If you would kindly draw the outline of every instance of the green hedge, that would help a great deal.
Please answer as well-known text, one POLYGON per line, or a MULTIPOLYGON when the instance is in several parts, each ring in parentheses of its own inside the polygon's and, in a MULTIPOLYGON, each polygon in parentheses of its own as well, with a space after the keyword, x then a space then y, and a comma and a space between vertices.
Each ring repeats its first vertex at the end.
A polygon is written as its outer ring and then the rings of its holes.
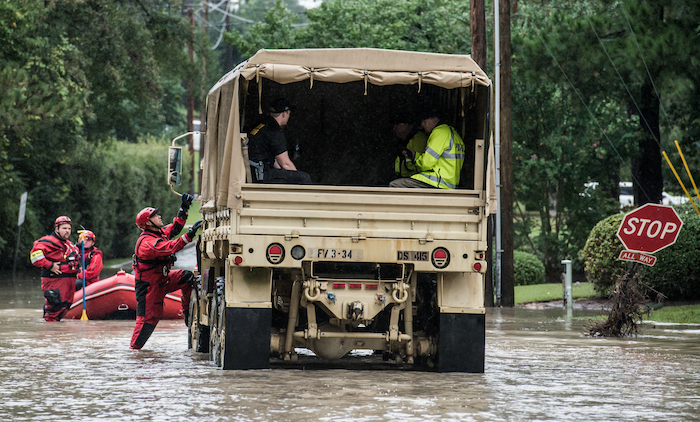
POLYGON ((676 209, 684 223, 675 244, 656 253, 657 261, 654 267, 643 266, 638 272, 643 276, 643 281, 664 294, 671 300, 695 300, 700 299, 700 273, 698 269, 700 262, 700 218, 694 210, 690 213, 684 213, 680 207, 676 209))
MULTIPOLYGON (((697 270, 700 259, 700 218, 689 204, 675 207, 684 224, 675 244, 655 254, 657 260, 653 268, 639 263, 638 270, 643 282, 667 296, 671 300, 700 300, 700 274, 697 270)), ((616 278, 625 272, 631 264, 618 259, 619 253, 625 248, 615 235, 625 215, 617 214, 601 221, 592 229, 584 250, 585 269, 588 281, 593 282, 598 292, 607 294, 613 285, 616 278)))
POLYGON ((527 285, 542 284, 546 282, 545 273, 545 266, 535 255, 527 252, 519 251, 514 251, 514 265, 515 285, 527 285))
MULTIPOLYGON (((106 259, 132 256, 135 242, 140 232, 134 222, 137 212, 147 206, 160 207, 164 222, 170 222, 179 209, 180 198, 172 193, 167 183, 167 163, 169 140, 149 137, 138 143, 115 141, 96 143, 82 142, 72 155, 66 157, 57 172, 58 176, 39 184, 29 191, 26 218, 22 229, 18 265, 22 267, 30 267, 29 252, 35 239, 53 231, 53 222, 58 215, 68 215, 74 222, 71 240, 77 242, 77 232, 82 226, 96 233, 98 247, 103 250, 106 259)), ((184 171, 180 191, 188 191, 191 181, 189 172, 184 171)), ((184 148, 183 169, 190 169, 190 156, 184 148)), ((14 253, 14 244, 7 243, 2 252, 9 256, 10 249, 14 253)), ((1 266, 6 269, 12 265, 10 258, 1 266)))

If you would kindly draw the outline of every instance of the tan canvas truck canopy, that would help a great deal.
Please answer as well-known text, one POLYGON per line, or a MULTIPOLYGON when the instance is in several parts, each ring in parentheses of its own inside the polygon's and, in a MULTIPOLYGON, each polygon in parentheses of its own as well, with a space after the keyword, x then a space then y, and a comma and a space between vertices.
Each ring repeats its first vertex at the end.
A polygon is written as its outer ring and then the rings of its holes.
POLYGON ((309 90, 314 88, 314 82, 349 83, 363 83, 365 96, 369 85, 381 86, 396 85, 414 86, 418 93, 427 85, 460 92, 462 104, 468 94, 479 87, 489 89, 491 82, 481 68, 467 55, 453 55, 363 48, 355 49, 262 50, 224 76, 210 91, 207 98, 206 142, 203 156, 202 202, 207 208, 220 206, 235 207, 237 203, 236 194, 245 182, 245 164, 240 154, 234 153, 241 150, 241 88, 247 91, 249 82, 257 85, 257 113, 262 113, 263 80, 273 81, 278 84, 290 84, 307 81, 309 90))

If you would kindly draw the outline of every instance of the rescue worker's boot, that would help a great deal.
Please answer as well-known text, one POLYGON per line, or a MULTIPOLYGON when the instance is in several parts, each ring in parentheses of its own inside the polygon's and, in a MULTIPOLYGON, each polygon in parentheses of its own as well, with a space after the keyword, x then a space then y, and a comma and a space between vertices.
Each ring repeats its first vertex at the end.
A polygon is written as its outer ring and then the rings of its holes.
POLYGON ((145 344, 150 337, 154 330, 157 325, 147 323, 143 323, 140 328, 137 321, 137 326, 133 334, 130 347, 132 349, 141 349, 145 344))
POLYGON ((45 320, 53 322, 59 321, 65 312, 64 308, 64 304, 61 300, 61 295, 59 289, 50 289, 44 291, 45 304, 43 310, 43 315, 45 320))

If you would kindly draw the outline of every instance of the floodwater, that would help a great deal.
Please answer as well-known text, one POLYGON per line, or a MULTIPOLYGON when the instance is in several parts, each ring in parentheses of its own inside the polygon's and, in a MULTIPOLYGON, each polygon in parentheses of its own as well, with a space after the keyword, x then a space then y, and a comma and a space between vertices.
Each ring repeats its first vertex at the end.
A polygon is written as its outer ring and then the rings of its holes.
POLYGON ((47 324, 41 317, 42 298, 38 278, 34 274, 16 280, 0 275, 0 360, 0 420, 5 421, 290 421, 683 421, 700 420, 700 325, 646 325, 639 337, 623 339, 593 339, 581 335, 588 317, 601 312, 575 309, 571 320, 563 309, 491 309, 487 315, 485 374, 434 373, 395 369, 378 360, 378 369, 368 369, 365 363, 375 357, 353 357, 340 369, 327 369, 311 362, 303 368, 248 371, 220 371, 203 355, 187 350, 187 332, 182 321, 162 321, 142 351, 128 350, 134 321, 65 321, 47 324))

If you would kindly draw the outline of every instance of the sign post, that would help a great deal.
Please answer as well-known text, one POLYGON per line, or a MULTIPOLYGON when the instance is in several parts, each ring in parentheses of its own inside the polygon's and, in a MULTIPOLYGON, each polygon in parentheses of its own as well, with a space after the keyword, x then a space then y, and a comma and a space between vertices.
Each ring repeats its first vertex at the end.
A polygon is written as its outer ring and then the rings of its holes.
POLYGON ((16 248, 13 261, 13 280, 15 279, 16 267, 17 260, 19 251, 21 231, 21 226, 24 222, 25 216, 27 197, 27 192, 25 191, 21 196, 19 212, 18 219, 18 234, 17 239, 16 248))
POLYGON ((656 257, 650 255, 675 243, 683 223, 673 207, 648 203, 626 214, 617 232, 617 236, 626 248, 618 258, 622 260, 637 262, 651 266, 655 265, 656 257))

